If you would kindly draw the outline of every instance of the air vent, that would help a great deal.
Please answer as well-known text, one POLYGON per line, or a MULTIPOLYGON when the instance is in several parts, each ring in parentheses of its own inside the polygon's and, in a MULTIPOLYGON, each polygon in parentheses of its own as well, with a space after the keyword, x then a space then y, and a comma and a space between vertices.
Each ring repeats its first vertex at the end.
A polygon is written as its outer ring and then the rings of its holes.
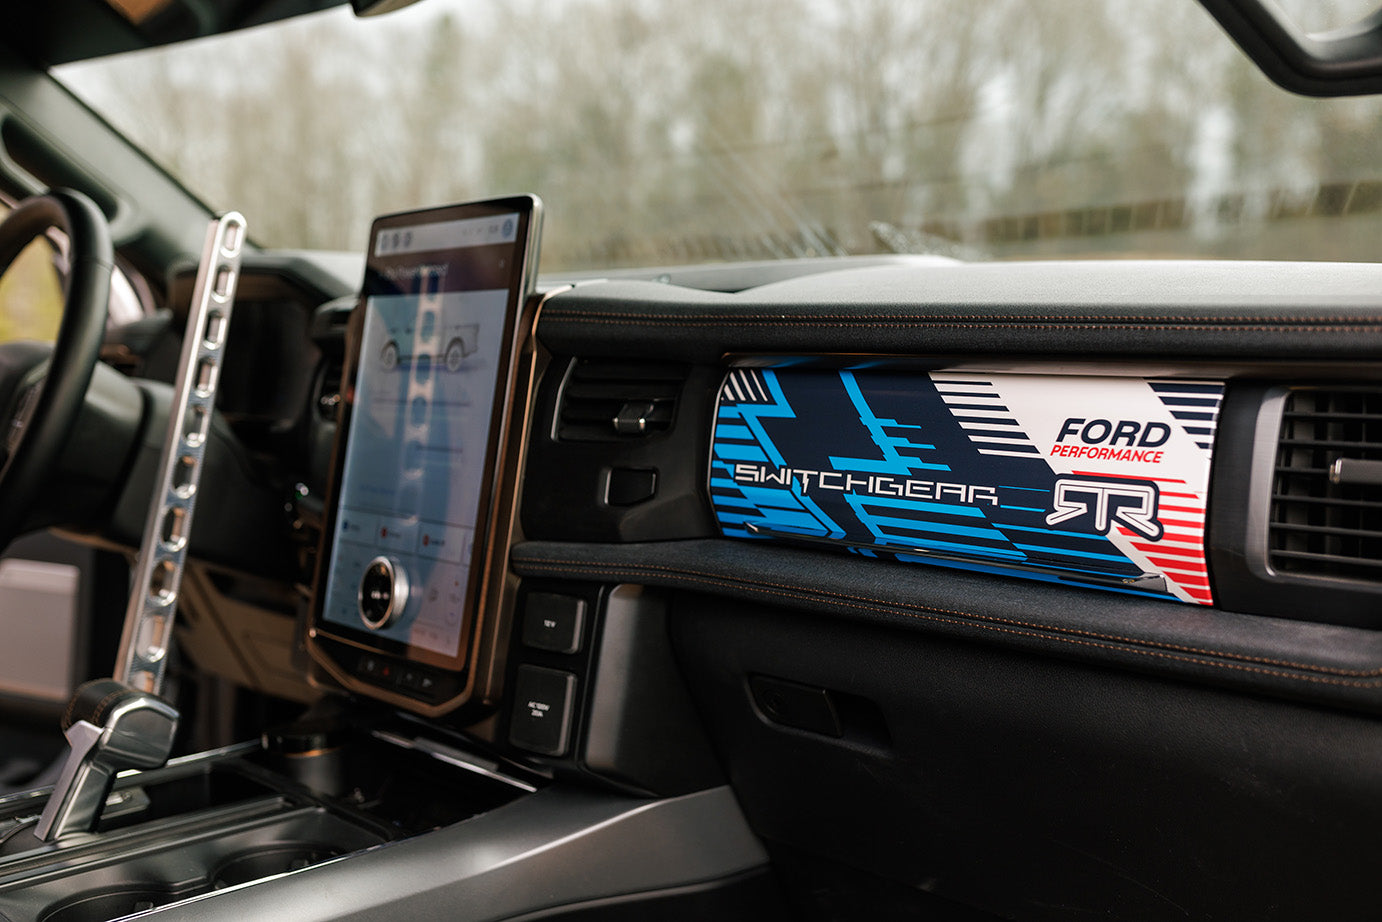
POLYGON ((668 430, 673 422, 677 398, 687 375, 687 366, 671 363, 577 359, 571 368, 564 384, 557 428, 557 438, 574 441, 609 441, 640 438, 668 430))
POLYGON ((1278 572, 1314 576, 1382 581, 1382 388, 1293 389, 1285 403, 1277 451, 1268 536, 1269 563, 1278 572))

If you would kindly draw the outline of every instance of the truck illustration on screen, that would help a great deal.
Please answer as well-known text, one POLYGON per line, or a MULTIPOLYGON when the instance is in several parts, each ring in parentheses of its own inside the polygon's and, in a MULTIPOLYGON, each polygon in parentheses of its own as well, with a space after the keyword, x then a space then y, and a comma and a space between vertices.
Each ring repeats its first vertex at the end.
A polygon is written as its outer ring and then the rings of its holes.
POLYGON ((460 370, 466 358, 476 351, 478 340, 478 324, 452 324, 441 327, 439 336, 424 335, 433 331, 424 329, 421 337, 414 337, 414 327, 411 323, 407 325, 391 326, 388 330, 388 338, 379 353, 380 366, 386 371, 391 371, 402 363, 412 363, 424 358, 452 373, 460 370), (445 345, 435 352, 425 346, 415 352, 404 352, 404 343, 414 343, 417 338, 426 339, 445 345))

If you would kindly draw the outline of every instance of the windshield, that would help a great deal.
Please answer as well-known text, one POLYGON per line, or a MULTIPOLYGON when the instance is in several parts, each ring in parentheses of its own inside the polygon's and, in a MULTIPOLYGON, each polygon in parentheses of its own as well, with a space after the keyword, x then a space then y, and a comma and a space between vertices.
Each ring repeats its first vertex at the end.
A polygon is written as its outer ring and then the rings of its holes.
MULTIPOLYGON (((271 246, 362 250, 374 214, 510 192, 536 192, 549 204, 542 268, 551 270, 889 252, 938 253, 968 258, 1217 256, 1283 259, 1377 260, 1382 229, 1382 103, 1373 98, 1324 101, 1293 96, 1267 82, 1193 0, 526 0, 432 0, 377 19, 354 20, 346 8, 223 37, 58 68, 56 76, 214 207, 244 211, 258 241, 271 246)), ((1330 20, 1364 14, 1374 3, 1340 1, 1330 20)), ((1300 2, 1300 22, 1318 29, 1318 4, 1300 2)))

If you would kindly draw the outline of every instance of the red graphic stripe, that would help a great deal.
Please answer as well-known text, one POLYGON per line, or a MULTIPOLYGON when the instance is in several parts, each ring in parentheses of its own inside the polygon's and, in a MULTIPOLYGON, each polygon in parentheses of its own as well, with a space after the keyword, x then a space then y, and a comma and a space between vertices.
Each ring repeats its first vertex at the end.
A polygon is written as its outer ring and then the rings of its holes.
POLYGON ((1174 519, 1166 519, 1164 518, 1159 520, 1164 527, 1169 526, 1193 528, 1197 528, 1203 525, 1203 519, 1198 521, 1174 519))
POLYGON ((1163 504, 1159 506, 1159 511, 1165 512, 1188 513, 1203 516, 1205 512, 1204 506, 1173 506, 1163 504))
POLYGON ((1187 593, 1193 597, 1206 599, 1212 601, 1213 596, 1211 591, 1207 588, 1183 587, 1187 593))
POLYGON ((1199 577, 1177 575, 1172 577, 1172 581, 1183 587, 1208 587, 1209 583, 1207 576, 1199 577))
POLYGON ((1174 581, 1179 581, 1183 579, 1202 579, 1207 578, 1207 571, 1203 570, 1193 571, 1178 570, 1173 568, 1160 565, 1153 561, 1153 565, 1157 567, 1159 571, 1168 578, 1174 581))
POLYGON ((1199 574, 1207 574, 1207 568, 1202 564, 1196 561, 1189 561, 1167 558, 1158 558, 1149 556, 1148 560, 1162 569, 1172 572, 1181 572, 1199 574))
POLYGON ((1202 550, 1196 549, 1164 546, 1142 542, 1133 542, 1133 546, 1149 555, 1162 554, 1177 556, 1197 557, 1202 556, 1202 550))
MULTIPOLYGON (((1175 532, 1171 531, 1163 532, 1163 536, 1158 541, 1158 545, 1163 542, 1169 544, 1185 543, 1199 546, 1202 542, 1203 532, 1198 530, 1193 532, 1175 532)), ((1117 525, 1118 533, 1124 537, 1135 540, 1145 539, 1145 535, 1131 530, 1121 525, 1117 525)))
POLYGON ((1154 547, 1154 549, 1146 550, 1147 560, 1158 560, 1174 561, 1182 567, 1189 565, 1200 568, 1204 563, 1204 555, 1198 547, 1154 547), (1162 554, 1172 554, 1171 558, 1162 556, 1162 554))

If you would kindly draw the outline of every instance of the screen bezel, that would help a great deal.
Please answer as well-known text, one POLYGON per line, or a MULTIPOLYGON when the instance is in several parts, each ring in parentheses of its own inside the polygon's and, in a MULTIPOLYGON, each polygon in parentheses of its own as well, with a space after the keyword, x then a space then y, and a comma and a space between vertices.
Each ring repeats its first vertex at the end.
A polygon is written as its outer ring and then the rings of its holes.
MULTIPOLYGON (((309 638, 327 638, 364 651, 375 652, 439 668, 464 677, 469 668, 479 617, 489 587, 485 584, 502 436, 507 405, 511 397, 518 319, 534 286, 541 221, 541 202, 533 195, 520 195, 390 214, 376 218, 371 226, 364 279, 358 299, 348 321, 339 410, 313 588, 309 638), (348 439, 352 416, 367 302, 375 292, 372 280, 384 261, 374 253, 380 233, 390 228, 515 213, 519 215, 513 250, 515 257, 508 278, 508 293, 484 458, 481 490, 459 640, 454 656, 382 636, 362 626, 357 629, 325 620, 325 593, 335 537, 348 439)), ((337 663, 349 674, 355 673, 349 664, 337 663)), ((396 258, 385 258, 394 265, 396 258)))

